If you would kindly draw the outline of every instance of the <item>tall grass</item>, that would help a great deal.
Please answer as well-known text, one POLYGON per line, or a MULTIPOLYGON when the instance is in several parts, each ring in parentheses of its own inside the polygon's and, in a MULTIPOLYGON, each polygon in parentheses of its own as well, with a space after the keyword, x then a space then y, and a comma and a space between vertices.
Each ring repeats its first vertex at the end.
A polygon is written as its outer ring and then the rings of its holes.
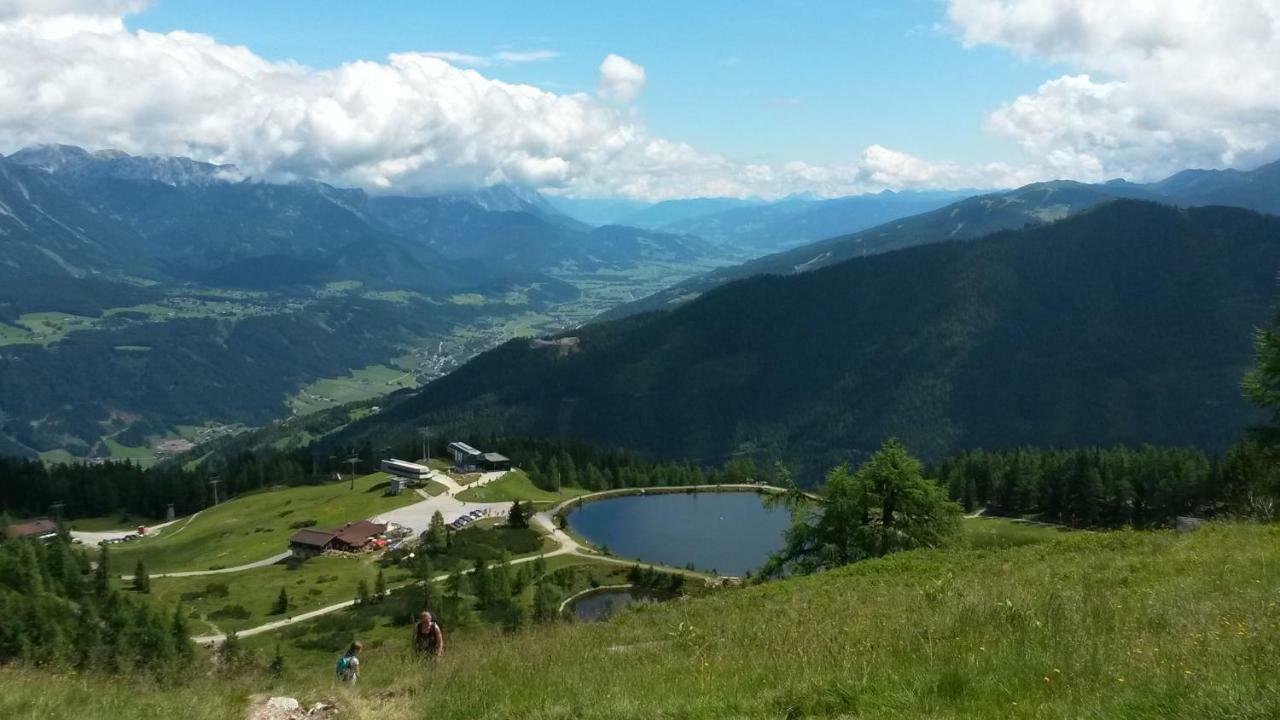
MULTIPOLYGON (((314 669, 295 664, 279 692, 307 698, 336 696, 346 717, 391 720, 417 718, 784 718, 817 717, 898 718, 1280 718, 1280 526, 1222 525, 1187 534, 1128 532, 1062 535, 1050 542, 996 550, 978 549, 906 553, 825 574, 720 593, 704 599, 641 607, 608 623, 541 627, 514 635, 485 634, 452 638, 444 662, 419 664, 398 641, 367 650, 360 687, 346 694, 331 685, 332 658, 317 658, 314 669)), ((78 692, 74 680, 55 679, 48 692, 55 697, 78 692)), ((228 705, 212 701, 194 717, 214 717, 228 705)), ((196 706, 207 685, 188 693, 196 706)), ((21 679, 21 692, 30 693, 30 680, 21 679)))

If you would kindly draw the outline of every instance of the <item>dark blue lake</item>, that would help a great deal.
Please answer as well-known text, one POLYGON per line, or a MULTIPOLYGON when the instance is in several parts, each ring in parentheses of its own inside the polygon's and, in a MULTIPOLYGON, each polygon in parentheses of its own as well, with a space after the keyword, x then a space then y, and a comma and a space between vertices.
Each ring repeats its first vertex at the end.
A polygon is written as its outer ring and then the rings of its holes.
POLYGON ((627 590, 609 590, 584 597, 572 604, 571 609, 575 617, 580 620, 589 621, 606 620, 636 602, 658 602, 663 599, 656 596, 643 594, 627 590))
POLYGON ((770 554, 781 548, 784 532, 791 519, 784 507, 765 507, 761 496, 753 492, 704 492, 631 495, 587 503, 568 514, 570 530, 595 544, 605 546, 616 556, 681 567, 690 563, 699 570, 716 571, 722 575, 741 576, 760 567, 770 554))

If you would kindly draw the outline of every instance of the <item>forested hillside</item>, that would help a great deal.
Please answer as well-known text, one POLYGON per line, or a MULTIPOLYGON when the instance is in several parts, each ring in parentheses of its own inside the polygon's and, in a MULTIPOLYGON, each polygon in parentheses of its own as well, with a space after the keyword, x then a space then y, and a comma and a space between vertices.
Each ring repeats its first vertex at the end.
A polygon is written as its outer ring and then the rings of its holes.
POLYGON ((422 424, 480 432, 560 434, 634 448, 661 456, 716 460, 737 452, 783 457, 811 474, 874 449, 884 437, 899 435, 913 451, 934 459, 960 448, 1156 443, 1223 449, 1256 417, 1240 395, 1239 383, 1251 360, 1251 337, 1273 304, 1280 253, 1280 220, 1228 207, 1180 210, 1144 202, 1118 201, 1060 222, 965 243, 938 244, 878 255, 791 277, 758 277, 729 285, 669 313, 653 314, 582 328, 574 346, 509 342, 346 432, 343 441, 402 432, 422 424))
MULTIPOLYGON (((930 212, 894 220, 851 234, 828 233, 825 239, 696 276, 648 297, 618 307, 602 315, 601 319, 613 319, 652 310, 667 309, 720 285, 759 274, 789 274, 813 270, 850 259, 923 244, 976 238, 1001 230, 1018 229, 1057 220, 1117 198, 1151 200, 1179 206, 1231 206, 1273 214, 1280 209, 1280 163, 1271 163, 1249 171, 1227 170, 1185 170, 1157 183, 1140 184, 1117 180, 1096 184, 1067 181, 1038 182, 1017 189, 968 197, 930 212)), ((825 214, 842 211, 839 203, 857 198, 829 201, 810 218, 820 224, 825 214)), ((717 225, 707 228, 690 221, 681 230, 716 238, 717 225)), ((775 234, 795 231, 788 221, 772 227, 775 234)), ((918 202, 930 196, 914 196, 918 202)), ((728 219, 735 210, 722 215, 728 219)))

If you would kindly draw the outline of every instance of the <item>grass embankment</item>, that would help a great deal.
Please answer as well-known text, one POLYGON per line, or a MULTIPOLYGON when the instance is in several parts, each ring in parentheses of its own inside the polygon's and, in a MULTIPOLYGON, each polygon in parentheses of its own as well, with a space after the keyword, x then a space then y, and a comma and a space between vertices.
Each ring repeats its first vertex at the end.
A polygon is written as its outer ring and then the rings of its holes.
MULTIPOLYGON (((648 607, 605 624, 539 627, 513 635, 453 633, 445 662, 418 670, 398 642, 374 643, 365 653, 361 685, 350 694, 336 693, 328 677, 333 657, 292 657, 288 676, 271 691, 307 699, 338 695, 346 718, 392 720, 429 717, 522 718, 781 718, 835 716, 866 718, 1270 718, 1280 716, 1280 680, 1274 670, 1280 642, 1280 526, 1208 526, 1194 533, 1064 533, 1050 542, 1003 549, 911 552, 807 578, 717 593, 705 599, 648 607)), ((156 692, 124 693, 103 681, 101 699, 84 689, 91 680, 18 671, 8 675, 0 714, 117 702, 115 716, 95 709, 79 717, 172 717, 151 709, 171 696, 156 692)), ((198 717, 240 717, 225 697, 247 694, 244 682, 219 689, 200 681, 180 693, 198 717)))
POLYGON ((496 635, 451 645, 449 661, 428 671, 406 673, 400 651, 370 651, 362 698, 351 703, 353 717, 412 718, 438 716, 553 718, 856 716, 862 718, 935 717, 1267 718, 1280 716, 1280 680, 1273 671, 1280 647, 1280 527, 1208 527, 1193 534, 1151 533, 1062 534, 1056 541, 996 551, 913 552, 808 578, 719 594, 709 599, 648 608, 605 625, 539 628, 514 640, 496 635), (554 671, 529 673, 532 662, 554 671))
POLYGON ((457 495, 458 499, 467 502, 509 502, 513 501, 558 502, 584 494, 589 491, 574 487, 562 487, 559 493, 543 490, 534 485, 522 470, 513 470, 497 480, 483 486, 464 490, 457 495))
POLYGON ((288 539, 297 530, 293 526, 306 521, 314 521, 314 527, 328 529, 422 500, 415 492, 393 497, 383 495, 388 483, 386 473, 376 473, 356 478, 354 490, 349 489, 349 482, 273 489, 242 496, 203 511, 185 527, 179 522, 156 536, 129 544, 112 546, 113 572, 130 575, 139 559, 144 562, 149 573, 232 567, 265 559, 288 549, 288 539))
MULTIPOLYGON (((371 556, 349 558, 320 556, 310 559, 293 570, 283 563, 235 573, 179 578, 156 578, 151 581, 150 600, 168 615, 180 601, 187 612, 192 632, 199 633, 239 631, 352 599, 357 581, 363 577, 373 589, 379 567, 371 556), (284 614, 271 614, 282 587, 289 597, 289 611, 284 614)), ((398 584, 408 577, 408 571, 392 567, 384 569, 384 578, 388 585, 398 584)), ((120 587, 127 590, 130 584, 121 582, 120 587)))

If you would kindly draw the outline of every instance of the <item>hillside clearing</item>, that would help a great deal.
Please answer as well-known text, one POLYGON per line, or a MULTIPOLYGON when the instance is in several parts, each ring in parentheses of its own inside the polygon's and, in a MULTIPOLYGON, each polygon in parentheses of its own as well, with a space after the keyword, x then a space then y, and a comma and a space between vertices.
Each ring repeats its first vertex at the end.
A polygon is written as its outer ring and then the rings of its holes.
POLYGON ((331 528, 420 501, 420 497, 412 492, 389 498, 383 494, 389 476, 383 472, 357 477, 352 491, 348 481, 321 485, 271 489, 242 496, 205 510, 180 533, 165 533, 133 543, 113 546, 111 556, 116 574, 129 574, 140 559, 151 574, 232 567, 261 560, 287 550, 289 538, 301 523, 312 522, 315 527, 331 528))

